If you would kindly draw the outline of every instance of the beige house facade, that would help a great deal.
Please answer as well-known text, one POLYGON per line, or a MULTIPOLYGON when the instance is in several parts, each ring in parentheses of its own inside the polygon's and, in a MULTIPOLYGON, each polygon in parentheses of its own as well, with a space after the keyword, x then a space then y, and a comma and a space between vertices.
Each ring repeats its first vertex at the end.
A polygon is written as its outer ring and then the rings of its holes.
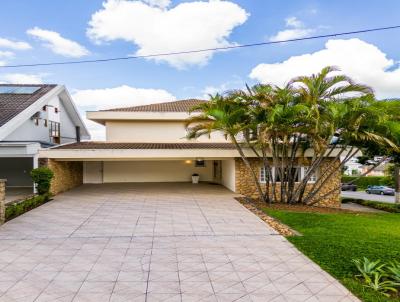
MULTIPOLYGON (((256 192, 253 184, 234 146, 221 134, 215 133, 210 137, 205 136, 193 141, 188 141, 186 134, 185 121, 190 116, 189 112, 192 107, 206 101, 191 99, 179 101, 92 112, 87 113, 87 118, 106 127, 106 140, 102 142, 89 141, 66 144, 52 148, 40 150, 40 156, 42 163, 50 166, 55 172, 55 178, 53 182, 53 193, 64 191, 84 183, 99 184, 106 183, 147 182, 152 183, 169 182, 192 182, 192 174, 198 174, 201 182, 220 184, 235 193, 256 197, 256 192)), ((263 181, 263 172, 260 164, 250 150, 246 150, 247 154, 259 170, 260 183, 263 181)), ((329 206, 339 206, 339 191, 333 195, 323 204, 329 206)), ((339 184, 340 176, 334 175, 326 190, 339 184)), ((308 153, 312 156, 312 150, 307 150, 308 153)), ((306 167, 299 166, 302 172, 306 167)))

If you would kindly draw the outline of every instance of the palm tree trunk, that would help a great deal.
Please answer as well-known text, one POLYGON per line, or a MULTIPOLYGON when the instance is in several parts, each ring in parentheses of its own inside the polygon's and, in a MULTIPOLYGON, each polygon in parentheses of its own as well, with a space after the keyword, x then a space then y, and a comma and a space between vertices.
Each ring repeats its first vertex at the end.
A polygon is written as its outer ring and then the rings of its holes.
POLYGON ((265 197, 263 193, 262 189, 260 185, 259 180, 253 168, 252 168, 250 163, 244 153, 242 149, 238 143, 235 137, 232 134, 231 139, 240 155, 247 168, 248 168, 252 176, 254 182, 256 186, 257 191, 259 196, 262 201, 265 201, 265 197))

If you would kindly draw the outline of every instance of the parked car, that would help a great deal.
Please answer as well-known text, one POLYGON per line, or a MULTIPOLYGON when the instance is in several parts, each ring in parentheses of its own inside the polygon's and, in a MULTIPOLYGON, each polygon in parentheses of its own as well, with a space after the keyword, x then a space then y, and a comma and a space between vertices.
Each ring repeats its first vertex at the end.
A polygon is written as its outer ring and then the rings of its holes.
POLYGON ((372 194, 389 195, 395 195, 395 190, 392 188, 385 186, 368 186, 365 193, 372 194))
POLYGON ((342 183, 341 186, 341 190, 344 191, 357 191, 357 185, 348 183, 342 183))

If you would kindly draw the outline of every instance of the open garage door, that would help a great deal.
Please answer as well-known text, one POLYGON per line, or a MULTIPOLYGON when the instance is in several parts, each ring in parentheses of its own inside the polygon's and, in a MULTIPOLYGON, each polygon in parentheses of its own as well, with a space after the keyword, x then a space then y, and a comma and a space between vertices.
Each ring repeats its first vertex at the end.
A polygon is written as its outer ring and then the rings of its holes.
POLYGON ((6 187, 33 187, 33 183, 30 176, 30 172, 33 168, 33 157, 22 157, 20 158, 0 158, 0 179, 7 179, 6 187))
POLYGON ((214 180, 213 171, 213 161, 204 161, 203 166, 196 165, 195 160, 161 160, 159 161, 105 161, 103 164, 103 177, 104 183, 127 182, 190 182, 192 174, 197 173, 200 177, 200 181, 211 182, 214 180))

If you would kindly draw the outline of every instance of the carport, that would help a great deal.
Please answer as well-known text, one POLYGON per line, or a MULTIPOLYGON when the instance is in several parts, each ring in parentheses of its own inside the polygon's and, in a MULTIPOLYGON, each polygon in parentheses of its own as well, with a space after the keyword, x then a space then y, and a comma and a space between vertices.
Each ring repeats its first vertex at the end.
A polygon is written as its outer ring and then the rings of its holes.
POLYGON ((235 159, 237 152, 232 144, 226 143, 121 143, 99 142, 81 142, 40 150, 40 158, 47 158, 49 165, 55 173, 55 180, 53 188, 57 187, 63 179, 63 187, 58 191, 65 191, 79 184, 122 183, 179 183, 192 182, 192 174, 199 174, 200 182, 221 184, 235 193, 235 159), (64 184, 72 184, 67 188, 64 184), (80 183, 76 182, 80 176, 80 183), (73 177, 74 181, 68 181, 73 177))

